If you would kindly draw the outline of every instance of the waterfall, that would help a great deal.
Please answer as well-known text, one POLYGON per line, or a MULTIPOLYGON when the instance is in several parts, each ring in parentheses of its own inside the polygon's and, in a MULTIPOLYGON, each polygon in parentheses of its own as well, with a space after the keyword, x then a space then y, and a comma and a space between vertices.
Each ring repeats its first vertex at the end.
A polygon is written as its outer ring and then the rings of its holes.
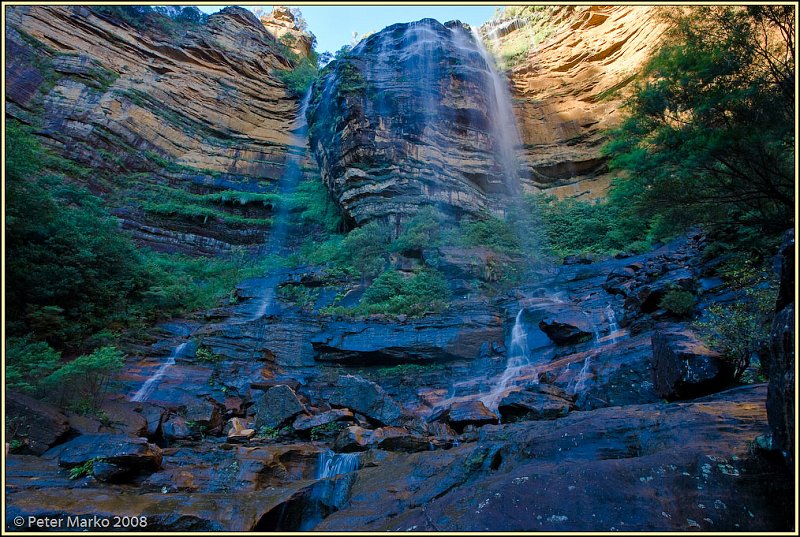
POLYGON ((491 132, 496 142, 497 156, 502 169, 506 186, 511 193, 519 192, 519 164, 516 151, 522 144, 511 102, 511 98, 507 79, 499 74, 493 58, 484 46, 477 29, 472 28, 472 35, 475 46, 487 66, 492 86, 491 97, 488 104, 490 108, 488 116, 491 123, 491 132))
POLYGON ((161 379, 163 378, 168 368, 176 363, 176 357, 182 353, 189 343, 188 341, 179 345, 172 350, 168 358, 141 387, 131 398, 131 401, 136 402, 145 401, 152 393, 161 379))
MULTIPOLYGON (((288 150, 283 172, 278 185, 278 193, 283 196, 289 196, 294 193, 302 177, 301 164, 306 151, 308 127, 306 119, 306 113, 311 97, 311 88, 309 88, 302 99, 295 120, 295 125, 292 131, 292 139, 288 150)), ((280 253, 285 245, 289 227, 289 216, 290 204, 287 200, 283 200, 277 204, 277 210, 272 220, 272 226, 268 240, 260 247, 259 255, 267 255, 273 253, 280 253)), ((268 312, 274 300, 278 281, 278 277, 270 277, 265 283, 262 296, 253 301, 251 315, 243 322, 250 322, 263 318, 268 312)))
POLYGON ((589 353, 585 359, 582 368, 574 378, 567 385, 566 391, 573 394, 578 394, 586 388, 586 384, 589 376, 589 370, 591 366, 591 358, 593 357, 593 353, 589 353))
POLYGON ((605 309, 606 316, 609 326, 609 340, 612 344, 617 342, 617 334, 620 329, 617 323, 615 313, 613 309, 609 303, 605 309))
POLYGON ((336 453, 331 450, 327 450, 320 453, 316 473, 316 479, 326 479, 356 471, 359 467, 360 457, 359 453, 336 453))
MULTIPOLYGON (((506 367, 499 380, 492 389, 490 393, 481 397, 481 401, 489 408, 496 411, 500 401, 505 396, 508 389, 514 386, 514 382, 520 375, 523 369, 530 365, 530 353, 528 347, 527 339, 528 335, 523 320, 524 309, 520 309, 516 316, 514 325, 511 334, 511 341, 508 350, 508 358, 506 367)), ((538 380, 534 378, 534 383, 538 380)))
POLYGON ((323 519, 331 513, 345 507, 360 463, 360 453, 337 453, 327 450, 320 453, 315 477, 319 480, 312 488, 303 510, 298 531, 310 531, 323 519))

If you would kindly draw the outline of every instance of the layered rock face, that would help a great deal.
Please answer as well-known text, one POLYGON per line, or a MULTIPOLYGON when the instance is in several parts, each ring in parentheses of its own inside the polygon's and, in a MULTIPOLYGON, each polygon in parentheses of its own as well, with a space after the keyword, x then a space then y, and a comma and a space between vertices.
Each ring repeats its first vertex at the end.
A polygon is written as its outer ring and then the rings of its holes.
POLYGON ((394 222, 406 219, 424 205, 436 205, 443 212, 455 215, 474 214, 493 207, 491 197, 515 192, 516 165, 507 148, 515 145, 511 110, 502 111, 503 98, 493 78, 492 68, 468 29, 456 21, 443 25, 430 18, 413 23, 393 25, 359 43, 350 54, 332 63, 315 84, 309 109, 310 140, 326 183, 348 216, 357 224, 376 219, 394 222))
POLYGON ((291 68, 276 41, 252 13, 242 8, 229 8, 209 17, 206 23, 157 27, 116 12, 84 7, 18 6, 8 9, 6 110, 10 118, 32 126, 50 149, 92 170, 90 189, 104 196, 136 238, 158 249, 217 254, 234 246, 264 242, 272 207, 256 202, 218 203, 221 216, 190 212, 197 196, 225 192, 270 192, 282 174, 288 146, 293 143, 290 131, 299 104, 286 94, 283 84, 273 76, 273 70, 291 68), (171 212, 162 202, 179 199, 184 209, 171 212))
POLYGON ((610 179, 600 148, 605 140, 604 130, 616 126, 624 116, 621 109, 626 89, 658 46, 666 24, 657 17, 661 8, 640 6, 564 6, 531 21, 513 19, 501 25, 484 25, 480 30, 491 47, 499 47, 518 39, 525 32, 533 37, 523 60, 508 73, 513 90, 515 112, 524 146, 524 161, 527 166, 527 188, 533 190, 544 189, 560 197, 597 198, 606 192, 610 179), (547 36, 537 44, 536 36, 547 36))

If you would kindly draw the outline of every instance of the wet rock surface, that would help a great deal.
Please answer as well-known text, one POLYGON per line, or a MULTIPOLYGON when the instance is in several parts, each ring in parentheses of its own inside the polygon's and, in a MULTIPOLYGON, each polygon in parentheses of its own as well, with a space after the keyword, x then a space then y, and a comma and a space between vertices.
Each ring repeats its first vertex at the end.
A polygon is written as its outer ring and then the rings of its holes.
POLYGON ((653 349, 653 376, 655 388, 658 394, 665 399, 681 399, 699 396, 714 392, 731 383, 733 379, 733 369, 720 354, 709 349, 691 331, 674 329, 670 331, 657 331, 652 335, 653 349))
MULTIPOLYGON (((117 402, 115 437, 135 454, 161 446, 160 468, 112 458, 116 448, 99 451, 97 439, 114 435, 86 425, 81 436, 87 454, 70 462, 84 464, 86 456, 98 457, 90 476, 69 479, 68 468, 58 465, 59 445, 42 457, 11 453, 7 467, 10 514, 115 512, 147 514, 157 528, 236 530, 514 530, 657 530, 764 531, 789 528, 791 488, 783 459, 750 450, 755 439, 769 434, 766 384, 732 388, 721 382, 704 398, 665 403, 654 381, 654 350, 663 334, 686 332, 686 320, 624 306, 628 297, 603 289, 611 273, 625 273, 630 294, 660 278, 671 280, 689 271, 698 278, 714 277, 710 262, 700 259, 703 241, 700 235, 681 238, 650 254, 561 266, 536 283, 491 301, 467 302, 460 311, 482 314, 503 330, 499 337, 484 340, 481 353, 454 353, 447 360, 420 360, 412 341, 405 362, 396 362, 403 355, 356 362, 321 360, 310 340, 333 337, 336 321, 277 302, 264 317, 254 319, 252 300, 258 300, 257 284, 240 303, 217 311, 204 326, 191 325, 189 340, 197 337, 220 358, 209 363, 186 351, 144 402, 117 402), (538 325, 560 309, 586 323, 591 339, 558 346, 538 325), (515 369, 509 382, 503 381, 510 355, 526 347, 530 359, 515 369), (276 416, 264 430, 254 425, 260 409, 262 417, 276 416), (147 440, 131 436, 145 424, 147 440), (628 314, 628 326, 620 327, 615 320, 628 314)), ((452 311, 442 317, 365 319, 364 325, 406 331, 412 326, 425 338, 450 340, 455 317, 452 311)), ((141 370, 148 372, 188 336, 173 323, 141 370)), ((134 364, 120 380, 132 394, 146 377, 134 364)), ((692 290, 706 304, 726 299, 725 289, 692 290)), ((668 339, 665 350, 678 357, 679 345, 668 339)), ((106 426, 87 417, 70 421, 106 426)))
POLYGON ((38 455, 42 454, 59 441, 63 439, 70 429, 69 419, 57 409, 47 404, 20 393, 8 391, 5 398, 6 424, 6 430, 9 438, 15 438, 26 451, 38 455))

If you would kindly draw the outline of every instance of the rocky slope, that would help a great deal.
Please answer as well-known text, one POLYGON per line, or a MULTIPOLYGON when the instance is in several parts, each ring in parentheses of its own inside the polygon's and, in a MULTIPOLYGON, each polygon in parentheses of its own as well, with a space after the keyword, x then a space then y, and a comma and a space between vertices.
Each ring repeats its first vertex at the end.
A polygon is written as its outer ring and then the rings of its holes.
POLYGON ((610 178, 599 148, 605 140, 603 131, 618 124, 622 117, 621 106, 628 86, 657 47, 666 25, 658 15, 664 8, 648 6, 564 6, 551 8, 537 17, 531 15, 537 8, 522 9, 520 17, 499 24, 482 26, 481 31, 491 48, 499 51, 519 45, 520 40, 529 41, 527 52, 518 57, 515 64, 508 72, 513 92, 515 112, 524 146, 524 161, 529 168, 525 177, 530 181, 528 188, 543 189, 560 197, 597 198, 607 190, 610 178))
POLYGON ((220 253, 235 246, 263 243, 273 207, 259 201, 247 201, 247 193, 271 193, 282 173, 298 103, 290 97, 272 71, 292 66, 273 37, 248 9, 230 8, 209 17, 207 23, 183 24, 162 17, 160 27, 132 15, 84 7, 18 6, 8 9, 6 109, 8 117, 35 126, 36 132, 58 153, 91 169, 92 188, 103 193, 126 227, 143 242, 160 249, 199 253, 220 253), (203 197, 225 192, 232 193, 207 203, 203 197), (165 206, 172 199, 176 207, 165 206))
POLYGON ((696 295, 699 308, 742 300, 744 296, 719 284, 719 258, 704 258, 705 237, 696 233, 643 256, 561 266, 507 295, 493 300, 463 298, 445 315, 413 319, 379 316, 347 321, 318 313, 344 289, 311 270, 290 271, 240 285, 241 303, 160 326, 161 337, 128 365, 115 394, 102 403, 104 420, 61 413, 10 393, 18 427, 37 441, 26 454, 12 454, 7 466, 9 516, 118 514, 145 516, 151 529, 178 530, 578 530, 693 530, 763 531, 791 529, 791 484, 780 448, 769 447, 770 422, 776 422, 775 442, 785 439, 786 407, 780 402, 768 410, 765 384, 736 387, 715 353, 701 346, 685 319, 657 307, 659 296, 676 285, 696 295), (259 318, 264 285, 321 287, 318 301, 308 309, 279 298, 259 318), (175 361, 143 402, 129 400, 170 354, 175 361), (509 384, 503 380, 508 362, 521 347, 528 356, 509 384), (68 471, 95 459, 88 476, 69 480, 68 471))

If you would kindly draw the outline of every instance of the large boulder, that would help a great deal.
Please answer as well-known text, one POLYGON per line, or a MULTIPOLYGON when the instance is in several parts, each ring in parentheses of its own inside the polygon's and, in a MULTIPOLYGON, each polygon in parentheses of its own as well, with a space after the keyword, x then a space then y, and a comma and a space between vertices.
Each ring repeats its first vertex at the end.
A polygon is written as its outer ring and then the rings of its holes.
POLYGON ((409 416, 406 410, 390 396, 386 392, 382 387, 359 376, 349 375, 343 375, 338 378, 334 392, 330 396, 329 403, 333 406, 349 408, 362 414, 371 420, 382 425, 399 425, 409 416))
POLYGON ((58 462, 60 466, 70 468, 82 465, 91 461, 100 461, 132 471, 155 471, 161 467, 162 455, 161 449, 144 438, 112 434, 97 434, 95 435, 82 435, 68 442, 61 447, 58 462))
POLYGON ((6 394, 5 402, 6 408, 6 438, 12 441, 17 440, 21 441, 25 450, 37 455, 41 455, 66 435, 70 428, 68 417, 52 406, 21 393, 9 390, 6 394))
POLYGON ((342 408, 337 408, 313 416, 301 415, 296 418, 293 424, 293 428, 299 432, 308 432, 317 427, 322 427, 335 422, 344 421, 353 421, 354 417, 353 412, 348 409, 342 408))
POLYGON ((591 340, 593 337, 592 327, 586 318, 568 311, 565 311, 546 318, 539 322, 539 328, 554 342, 558 345, 566 345, 579 343, 591 340))
POLYGON ((263 427, 278 428, 305 411, 305 407, 299 400, 295 392, 289 386, 283 385, 278 385, 267 390, 262 398, 258 400, 255 406, 255 428, 257 430, 263 427))
POLYGON ((729 385, 733 380, 733 368, 719 353, 710 349, 688 330, 674 329, 654 332, 652 337, 653 359, 653 377, 656 393, 666 400, 687 399, 719 391, 729 385))
POLYGON ((472 400, 468 401, 459 401, 454 403, 436 418, 437 419, 446 421, 452 428, 459 432, 463 431, 466 426, 471 425, 478 427, 489 424, 495 424, 499 423, 499 419, 497 415, 487 408, 483 402, 479 400, 472 400))
POLYGON ((565 416, 574 408, 574 404, 569 394, 555 387, 547 385, 534 385, 521 391, 513 392, 502 399, 498 407, 498 412, 504 421, 539 420, 557 419, 565 416))
POLYGON ((794 464, 795 404, 794 398, 795 388, 795 362, 794 349, 795 326, 793 297, 794 285, 794 233, 792 229, 785 237, 781 250, 781 282, 777 304, 779 310, 774 320, 770 336, 769 371, 770 380, 768 389, 767 408, 768 419, 772 433, 773 446, 781 450, 790 466, 794 464))

